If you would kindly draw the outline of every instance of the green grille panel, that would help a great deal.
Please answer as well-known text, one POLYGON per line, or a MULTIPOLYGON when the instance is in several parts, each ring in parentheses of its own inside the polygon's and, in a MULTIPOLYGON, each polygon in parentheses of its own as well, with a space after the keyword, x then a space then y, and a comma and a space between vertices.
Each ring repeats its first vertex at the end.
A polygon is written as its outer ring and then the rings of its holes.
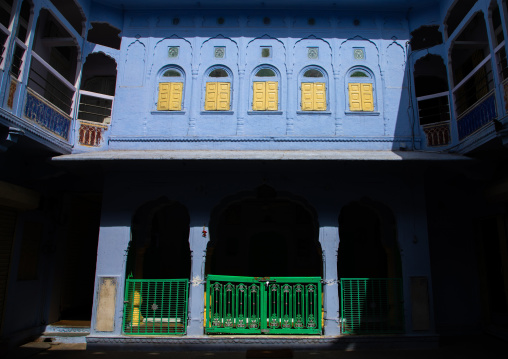
POLYGON ((322 310, 321 297, 321 277, 275 277, 267 278, 223 276, 209 275, 207 281, 206 304, 207 302, 205 327, 207 333, 215 333, 232 334, 236 333, 249 334, 321 334, 322 329, 321 314, 322 310))
POLYGON ((186 333, 187 325, 188 295, 188 279, 157 280, 133 279, 127 279, 124 305, 123 334, 150 335, 182 335, 186 333))
POLYGON ((341 292, 341 321, 342 333, 349 334, 372 334, 395 333, 404 333, 403 301, 402 280, 398 278, 377 278, 373 279, 363 278, 344 278, 340 280, 341 292))

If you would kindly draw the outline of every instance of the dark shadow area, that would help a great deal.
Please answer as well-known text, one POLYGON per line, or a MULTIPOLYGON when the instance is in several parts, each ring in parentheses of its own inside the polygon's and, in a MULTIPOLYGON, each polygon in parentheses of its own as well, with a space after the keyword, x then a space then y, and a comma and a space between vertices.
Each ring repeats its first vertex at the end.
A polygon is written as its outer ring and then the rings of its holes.
POLYGON ((269 186, 260 186, 256 192, 230 202, 214 211, 210 228, 210 242, 207 249, 206 274, 249 276, 322 276, 321 249, 318 240, 318 224, 312 212, 306 206, 294 199, 282 196, 269 186))
POLYGON ((188 240, 189 236, 189 216, 185 207, 179 203, 162 198, 156 201, 149 202, 138 209, 132 220, 132 240, 129 246, 127 269, 127 275, 132 275, 134 279, 173 279, 190 278, 191 267, 190 249, 188 240))

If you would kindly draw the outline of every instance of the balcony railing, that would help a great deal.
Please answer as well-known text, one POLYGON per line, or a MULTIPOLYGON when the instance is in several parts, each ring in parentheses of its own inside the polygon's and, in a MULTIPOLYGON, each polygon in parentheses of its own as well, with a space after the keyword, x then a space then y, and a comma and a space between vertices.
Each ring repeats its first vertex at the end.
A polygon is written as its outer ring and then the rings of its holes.
POLYGON ((458 118, 457 122, 459 141, 470 135, 497 117, 496 109, 495 96, 494 92, 491 92, 477 103, 467 112, 458 118))
POLYGON ((27 90, 24 111, 24 117, 45 128, 51 132, 67 140, 69 137, 69 132, 71 125, 71 117, 61 111, 48 101, 38 94, 28 88, 27 90))
POLYGON ((111 96, 84 90, 80 90, 80 103, 79 108, 78 119, 98 123, 109 124, 111 120, 112 106, 113 106, 114 96, 111 96))
POLYGON ((426 136, 427 142, 427 146, 430 147, 444 146, 450 144, 450 121, 444 121, 442 122, 434 123, 427 125, 422 126, 424 132, 426 136))
POLYGON ((85 121, 80 121, 79 136, 78 140, 79 144, 84 146, 99 147, 103 141, 103 133, 107 130, 108 126, 106 125, 102 125, 97 123, 85 121))
POLYGON ((8 38, 10 34, 10 32, 5 26, 0 23, 0 66, 1 66, 3 62, 5 55, 4 57, 6 47, 6 43, 8 38))
POLYGON ((32 52, 32 58, 28 83, 28 87, 67 114, 72 113, 74 95, 76 90, 75 86, 50 65, 41 57, 34 52, 32 52))

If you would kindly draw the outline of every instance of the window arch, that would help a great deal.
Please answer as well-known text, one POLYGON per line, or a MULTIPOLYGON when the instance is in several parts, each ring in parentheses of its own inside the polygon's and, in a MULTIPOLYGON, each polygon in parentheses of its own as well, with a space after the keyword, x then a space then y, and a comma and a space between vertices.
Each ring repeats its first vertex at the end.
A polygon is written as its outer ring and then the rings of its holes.
POLYGON ((204 111, 229 111, 231 108, 231 92, 232 74, 230 70, 223 66, 214 66, 207 70, 205 74, 205 98, 204 111))
POLYGON ((370 71, 364 68, 357 68, 352 69, 348 72, 347 81, 349 105, 349 111, 356 112, 371 112, 375 110, 374 91, 374 78, 370 71))
POLYGON ((324 70, 316 66, 312 66, 303 69, 299 77, 300 86, 301 90, 300 95, 301 111, 327 111, 327 95, 326 91, 327 83, 327 75, 324 70))
POLYGON ((185 78, 183 70, 177 67, 171 66, 161 70, 158 77, 158 92, 157 111, 182 111, 183 95, 183 91, 185 78))
POLYGON ((278 71, 274 68, 270 66, 262 66, 255 69, 252 75, 252 87, 253 91, 252 96, 252 111, 277 111, 279 108, 279 100, 278 91, 280 79, 278 71))

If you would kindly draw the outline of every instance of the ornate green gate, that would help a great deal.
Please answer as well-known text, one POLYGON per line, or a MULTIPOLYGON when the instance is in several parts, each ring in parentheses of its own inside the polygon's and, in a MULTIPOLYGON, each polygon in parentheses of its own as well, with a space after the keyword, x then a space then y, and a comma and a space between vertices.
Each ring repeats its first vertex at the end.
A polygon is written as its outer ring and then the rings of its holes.
POLYGON ((321 334, 322 330, 321 313, 322 309, 321 294, 321 278, 317 277, 245 277, 211 275, 207 276, 205 329, 206 333, 239 334, 321 334))

